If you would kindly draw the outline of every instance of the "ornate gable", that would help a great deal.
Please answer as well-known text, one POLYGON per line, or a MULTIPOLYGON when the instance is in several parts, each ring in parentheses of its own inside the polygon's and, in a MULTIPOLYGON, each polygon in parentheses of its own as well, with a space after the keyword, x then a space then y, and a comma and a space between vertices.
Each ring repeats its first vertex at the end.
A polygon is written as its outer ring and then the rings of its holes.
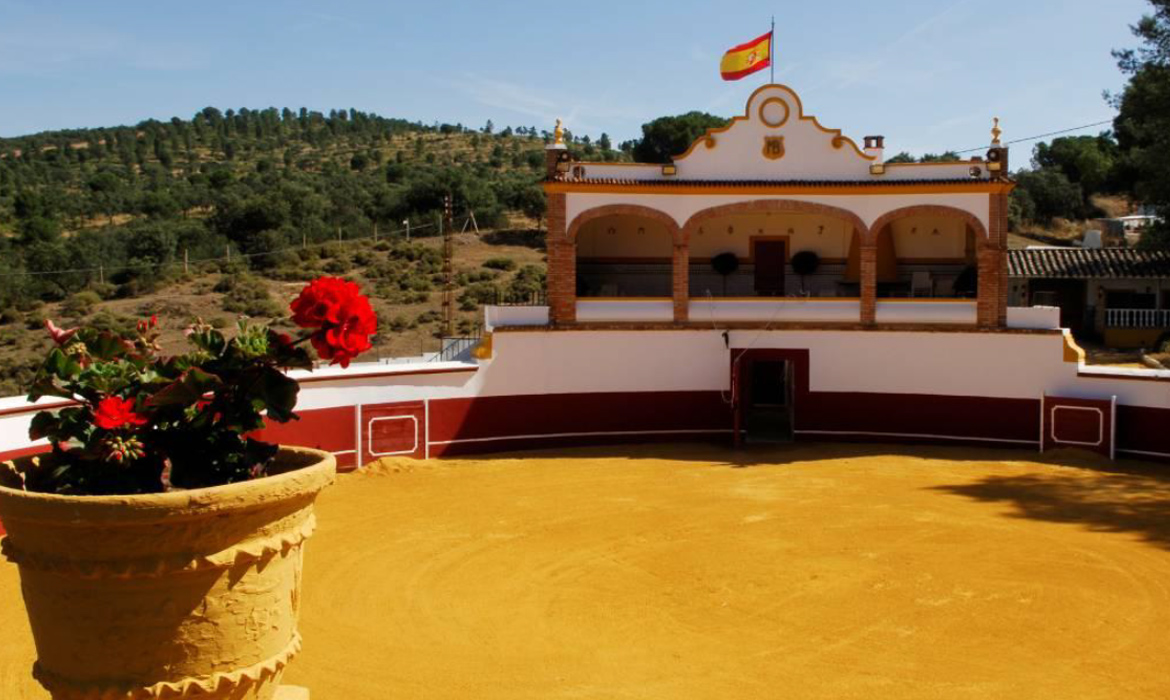
POLYGON ((823 127, 815 117, 804 114, 802 102, 794 91, 784 85, 767 85, 755 91, 749 98, 745 115, 734 118, 728 126, 711 130, 694 142, 688 150, 674 159, 680 179, 830 180, 835 179, 863 180, 870 176, 869 167, 877 158, 864 154, 854 141, 841 135, 841 131, 823 127))

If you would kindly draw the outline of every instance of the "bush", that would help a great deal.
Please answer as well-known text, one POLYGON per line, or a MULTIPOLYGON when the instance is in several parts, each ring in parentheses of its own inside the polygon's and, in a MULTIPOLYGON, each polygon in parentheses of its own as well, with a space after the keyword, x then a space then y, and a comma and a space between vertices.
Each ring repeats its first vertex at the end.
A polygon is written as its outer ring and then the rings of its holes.
POLYGON ((272 299, 267 287, 262 280, 251 275, 224 275, 216 285, 215 291, 225 294, 221 306, 226 311, 240 313, 252 317, 274 317, 283 315, 285 309, 272 299))
POLYGON ((515 261, 509 258, 492 258, 483 262, 483 267, 496 270, 505 271, 511 271, 517 268, 515 261))
POLYGON ((77 318, 89 315, 101 301, 101 297, 95 292, 87 290, 70 295, 62 304, 61 310, 63 314, 69 317, 77 318))
POLYGON ((109 283, 99 283, 91 284, 90 288, 104 300, 109 300, 115 298, 118 293, 118 288, 116 285, 109 283))
MULTIPOLYGON (((495 303, 499 296, 499 290, 496 285, 488 282, 479 282, 468 286, 460 297, 461 305, 465 300, 469 300, 474 304, 490 304, 495 303)), ((474 310, 475 306, 465 310, 474 310)))

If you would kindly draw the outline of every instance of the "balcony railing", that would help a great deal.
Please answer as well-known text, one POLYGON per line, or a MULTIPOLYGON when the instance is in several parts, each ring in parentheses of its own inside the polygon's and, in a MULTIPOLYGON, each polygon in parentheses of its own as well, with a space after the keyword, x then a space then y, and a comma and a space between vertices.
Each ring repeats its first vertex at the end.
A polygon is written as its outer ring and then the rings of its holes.
POLYGON ((794 298, 692 299, 689 303, 689 317, 692 322, 797 322, 858 323, 860 319, 860 301, 856 299, 812 298, 794 298))
POLYGON ((1106 328, 1162 328, 1170 329, 1170 309, 1106 309, 1106 328))
POLYGON ((958 299, 905 299, 889 300, 877 299, 875 321, 879 324, 965 324, 974 325, 977 321, 977 305, 974 300, 958 299))
MULTIPOLYGON (((860 301, 856 299, 815 298, 717 298, 690 300, 688 317, 691 323, 825 323, 858 324, 860 320, 860 301)), ((974 325, 977 320, 976 301, 961 299, 879 299, 877 303, 877 324, 974 325)), ((578 299, 577 322, 673 322, 673 302, 668 299, 578 299)), ((548 306, 485 306, 486 331, 496 327, 545 326, 550 322, 548 306)), ((1060 328, 1060 309, 1053 307, 1012 308, 1007 309, 1007 326, 1011 328, 1048 330, 1060 328)))

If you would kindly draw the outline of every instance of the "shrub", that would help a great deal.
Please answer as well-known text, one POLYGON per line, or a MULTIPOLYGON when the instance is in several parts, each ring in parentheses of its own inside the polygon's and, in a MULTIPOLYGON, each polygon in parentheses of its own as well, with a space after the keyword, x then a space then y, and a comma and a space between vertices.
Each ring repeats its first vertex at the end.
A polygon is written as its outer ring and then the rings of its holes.
POLYGON ((263 281, 251 275, 224 275, 216 285, 215 290, 225 294, 221 306, 226 311, 240 313, 252 317, 272 317, 281 315, 283 311, 282 307, 274 301, 263 281))
POLYGON ((99 283, 91 284, 91 290, 98 294, 103 300, 109 300, 115 298, 118 292, 118 286, 110 283, 99 283))
MULTIPOLYGON (((479 282, 468 286, 460 297, 461 304, 465 300, 470 300, 475 303, 480 304, 488 304, 495 303, 499 296, 499 289, 495 284, 487 282, 479 282)), ((474 308, 467 310, 474 310, 474 308)))
POLYGON ((62 304, 61 310, 64 315, 72 318, 76 318, 89 315, 101 301, 101 297, 95 292, 87 290, 70 295, 62 304))
POLYGON ((492 258, 487 260, 483 263, 483 267, 496 270, 505 271, 511 271, 516 269, 517 265, 514 260, 507 258, 492 258))

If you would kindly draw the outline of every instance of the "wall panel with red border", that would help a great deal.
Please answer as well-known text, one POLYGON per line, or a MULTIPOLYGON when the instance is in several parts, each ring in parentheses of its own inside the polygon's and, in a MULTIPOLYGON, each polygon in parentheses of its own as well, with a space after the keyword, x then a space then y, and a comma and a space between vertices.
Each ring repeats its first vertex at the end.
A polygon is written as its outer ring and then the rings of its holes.
POLYGON ((359 448, 360 464, 364 465, 379 458, 397 456, 423 459, 427 456, 426 441, 426 429, 427 411, 425 402, 408 402, 389 404, 366 404, 361 407, 360 414, 361 424, 360 428, 361 444, 359 448))
POLYGON ((1114 446, 1114 399, 1085 399, 1044 396, 1042 413, 1043 427, 1042 437, 1044 450, 1066 447, 1085 449, 1112 458, 1114 446))

